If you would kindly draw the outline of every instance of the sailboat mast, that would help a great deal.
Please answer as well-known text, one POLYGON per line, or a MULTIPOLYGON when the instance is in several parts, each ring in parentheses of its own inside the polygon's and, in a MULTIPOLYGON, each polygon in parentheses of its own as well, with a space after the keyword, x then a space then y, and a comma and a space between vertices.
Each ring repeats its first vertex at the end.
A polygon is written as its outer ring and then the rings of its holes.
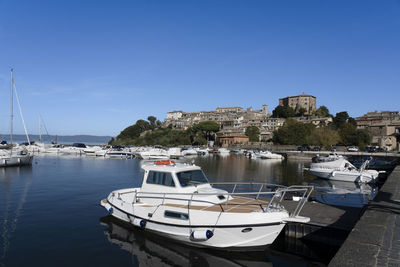
POLYGON ((11 113, 10 122, 10 144, 12 144, 13 140, 13 68, 11 68, 11 75, 10 88, 11 96, 10 115, 11 113))
POLYGON ((41 120, 41 116, 39 116, 39 138, 41 144, 42 142, 42 131, 41 120))

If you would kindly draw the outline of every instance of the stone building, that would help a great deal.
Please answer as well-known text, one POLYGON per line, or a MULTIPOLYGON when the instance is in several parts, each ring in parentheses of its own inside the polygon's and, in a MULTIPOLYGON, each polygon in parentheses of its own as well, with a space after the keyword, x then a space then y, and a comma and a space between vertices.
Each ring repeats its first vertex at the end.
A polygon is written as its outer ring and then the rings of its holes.
POLYGON ((316 97, 310 95, 302 94, 301 95, 285 97, 286 98, 280 98, 279 101, 279 105, 281 106, 290 107, 296 111, 297 112, 302 108, 306 109, 305 115, 312 115, 316 110, 316 97))
POLYGON ((385 111, 377 112, 379 111, 375 111, 373 112, 369 112, 360 117, 358 117, 355 119, 357 123, 358 126, 365 126, 384 123, 400 122, 400 116, 398 111, 385 111))
POLYGON ((329 124, 329 123, 333 122, 333 118, 331 117, 323 117, 313 116, 309 116, 307 117, 294 117, 298 122, 307 123, 311 123, 316 126, 316 128, 328 126, 329 124))
POLYGON ((261 129, 261 126, 270 115, 267 105, 263 105, 261 110, 255 110, 250 107, 245 110, 240 107, 219 107, 214 111, 189 112, 177 111, 168 112, 163 126, 171 126, 174 128, 184 130, 197 123, 204 121, 214 121, 220 124, 221 132, 226 133, 245 133, 246 128, 249 126, 255 126, 261 129))
POLYGON ((224 133, 219 137, 219 141, 221 145, 225 147, 232 146, 240 144, 244 144, 249 142, 249 137, 242 133, 224 133))
POLYGON ((396 135, 400 134, 400 116, 398 111, 385 111, 379 112, 375 111, 373 112, 369 112, 360 117, 356 117, 357 127, 359 129, 367 129, 372 137, 372 145, 375 145, 384 148, 388 151, 394 150, 396 147, 396 135))

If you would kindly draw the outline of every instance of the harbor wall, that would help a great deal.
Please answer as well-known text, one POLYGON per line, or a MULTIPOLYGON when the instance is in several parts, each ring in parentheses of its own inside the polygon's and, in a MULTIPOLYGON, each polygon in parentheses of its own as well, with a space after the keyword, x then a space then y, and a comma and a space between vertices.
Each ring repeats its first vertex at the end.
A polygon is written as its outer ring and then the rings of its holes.
POLYGON ((343 266, 400 266, 400 166, 397 166, 389 176, 376 197, 372 202, 365 207, 365 211, 360 219, 350 233, 344 243, 329 264, 330 267, 343 266))

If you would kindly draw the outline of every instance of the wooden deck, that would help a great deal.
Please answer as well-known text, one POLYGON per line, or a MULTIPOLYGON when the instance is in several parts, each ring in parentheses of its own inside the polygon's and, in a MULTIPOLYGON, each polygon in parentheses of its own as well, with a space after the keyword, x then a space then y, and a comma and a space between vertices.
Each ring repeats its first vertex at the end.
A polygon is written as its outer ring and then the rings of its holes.
MULTIPOLYGON (((192 205, 191 204, 189 208, 195 210, 219 212, 224 211, 222 212, 243 213, 250 213, 254 211, 260 211, 268 206, 268 202, 260 200, 242 197, 233 197, 233 199, 228 201, 222 202, 218 204, 208 206, 192 205)), ((188 209, 188 204, 172 204, 168 203, 163 206, 182 208, 188 209)))

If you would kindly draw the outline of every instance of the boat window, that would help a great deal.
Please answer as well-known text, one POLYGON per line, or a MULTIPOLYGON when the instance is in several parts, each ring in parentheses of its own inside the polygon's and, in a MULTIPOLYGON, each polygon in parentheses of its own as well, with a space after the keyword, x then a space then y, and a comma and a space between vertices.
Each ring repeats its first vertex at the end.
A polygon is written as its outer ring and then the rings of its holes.
POLYGON ((184 213, 182 213, 171 211, 166 210, 164 213, 164 216, 167 217, 177 219, 188 220, 189 217, 188 214, 184 213))
POLYGON ((73 143, 72 146, 75 147, 82 148, 86 148, 86 145, 82 143, 73 143))
POLYGON ((176 174, 178 178, 179 182, 182 187, 186 187, 186 186, 202 184, 209 183, 203 172, 200 170, 190 170, 192 171, 188 171, 180 172, 176 174))
POLYGON ((167 186, 175 187, 175 184, 171 175, 171 173, 161 172, 149 171, 149 173, 147 179, 147 183, 150 184, 155 184, 167 186))

